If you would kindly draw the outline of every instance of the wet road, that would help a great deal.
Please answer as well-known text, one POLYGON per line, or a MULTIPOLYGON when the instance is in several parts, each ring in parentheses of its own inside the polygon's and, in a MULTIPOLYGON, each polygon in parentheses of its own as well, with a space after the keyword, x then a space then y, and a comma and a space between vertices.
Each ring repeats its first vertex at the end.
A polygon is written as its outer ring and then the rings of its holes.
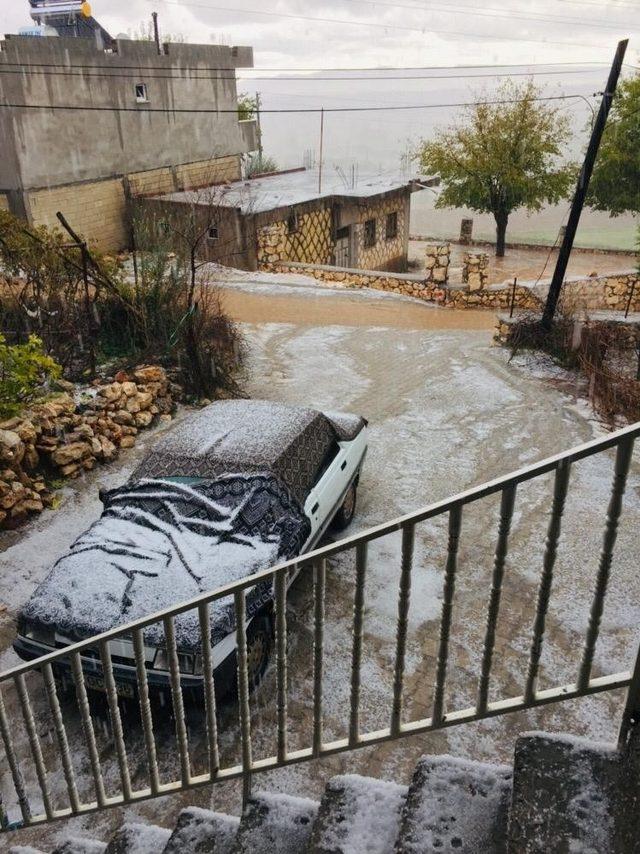
MULTIPOLYGON (((567 390, 508 363, 503 352, 491 347, 487 320, 484 328, 437 328, 467 315, 401 302, 410 319, 401 327, 393 307, 380 311, 375 322, 363 323, 363 312, 378 312, 379 304, 322 295, 326 319, 320 321, 314 295, 287 297, 286 323, 255 322, 260 300, 263 321, 274 311, 272 297, 266 294, 242 305, 241 295, 234 292, 234 316, 244 322, 249 344, 246 384, 252 396, 363 413, 369 420, 370 447, 360 486, 354 531, 414 509, 594 437, 594 427, 567 390)), ((517 733, 542 727, 609 740, 615 737, 620 697, 598 697, 468 725, 390 745, 273 772, 257 781, 255 786, 317 796, 325 778, 344 769, 407 782, 417 757, 431 750, 479 759, 509 760, 517 733)), ((612 468, 611 456, 575 465, 561 542, 542 664, 541 684, 546 687, 572 681, 587 620, 612 468)), ((498 631, 491 699, 519 694, 523 683, 551 492, 549 478, 518 490, 498 631)), ((447 698, 448 708, 462 708, 474 702, 496 532, 497 504, 493 498, 464 514, 454 612, 447 698)), ((362 695, 362 729, 388 726, 400 560, 399 537, 391 534, 371 547, 367 580, 362 695)), ((418 527, 412 588, 405 702, 405 720, 430 714, 446 543, 446 520, 435 520, 418 527)), ((46 514, 4 554, 2 598, 10 606, 3 641, 8 641, 10 617, 31 580, 45 571, 48 547, 63 548, 96 510, 95 480, 122 478, 133 464, 130 460, 73 487, 67 503, 55 514, 46 514), (23 581, 12 589, 11 573, 23 581)), ((629 667, 640 618, 639 545, 634 526, 640 504, 637 465, 629 486, 596 661, 597 669, 608 672, 629 667)), ((348 719, 349 666, 354 573, 351 560, 339 557, 329 565, 327 589, 325 738, 344 736, 348 719)), ((309 743, 311 718, 311 595, 309 579, 303 574, 290 593, 289 731, 292 748, 309 743)), ((166 824, 188 803, 237 812, 238 786, 196 791, 127 809, 126 814, 166 824)), ((251 699, 255 757, 270 755, 275 743, 274 675, 272 671, 251 699)), ((162 779, 175 775, 180 767, 171 744, 172 724, 162 708, 155 709, 162 779)), ((133 781, 142 786, 146 773, 135 707, 126 716, 133 781)), ((229 705, 221 710, 222 753, 226 763, 237 760, 239 748, 235 706, 229 705)), ((191 749, 196 772, 204 760, 201 709, 189 709, 191 749)), ((120 812, 74 821, 77 830, 103 835, 122 817, 120 812)), ((43 698, 36 708, 48 758, 54 756, 54 741, 43 698)), ((108 785, 117 782, 117 766, 104 731, 99 736, 108 785)), ((28 831, 22 838, 44 847, 43 832, 28 831)), ((72 737, 81 737, 69 711, 72 737)), ((1 663, 7 667, 12 655, 6 652, 1 663)), ((51 775, 62 792, 64 780, 51 775)), ((9 789, 4 768, 1 788, 9 789)), ((77 769, 87 779, 86 763, 77 769)))

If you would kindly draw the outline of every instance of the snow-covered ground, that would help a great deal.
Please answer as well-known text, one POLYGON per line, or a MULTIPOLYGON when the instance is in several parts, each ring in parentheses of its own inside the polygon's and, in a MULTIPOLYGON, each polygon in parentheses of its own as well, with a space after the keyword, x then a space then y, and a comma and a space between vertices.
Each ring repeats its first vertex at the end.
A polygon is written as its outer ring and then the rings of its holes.
MULTIPOLYGON (((571 392, 565 376, 537 376, 524 364, 508 364, 505 352, 491 347, 488 331, 407 329, 350 325, 344 301, 336 299, 336 322, 331 325, 266 324, 246 326, 250 347, 247 384, 252 396, 361 413, 370 420, 370 447, 360 486, 355 532, 595 437, 601 429, 571 392)), ((415 761, 423 752, 450 752, 462 758, 510 761, 516 734, 532 729, 563 730, 601 740, 614 740, 621 707, 619 694, 590 698, 449 729, 318 762, 294 766, 256 779, 255 786, 316 797, 328 775, 345 770, 407 783, 415 761)), ((612 472, 611 454, 578 462, 572 472, 542 659, 541 686, 548 687, 575 680, 582 639, 587 623, 612 472)), ((520 695, 524 681, 552 488, 551 478, 543 478, 518 489, 496 644, 490 699, 520 695)), ((447 698, 449 710, 474 704, 495 544, 498 501, 493 497, 464 512, 453 620, 447 698)), ((136 460, 127 460, 71 486, 60 510, 45 514, 3 551, 0 600, 8 604, 10 616, 20 606, 49 563, 97 513, 96 485, 112 486, 124 479, 136 460)), ((364 731, 389 725, 400 556, 400 536, 394 533, 371 544, 367 579, 361 726, 364 731)), ((419 525, 412 583, 405 699, 405 720, 430 714, 446 546, 446 518, 419 525)), ((637 516, 640 505, 640 476, 636 462, 628 488, 596 657, 596 672, 609 673, 631 667, 640 622, 637 516)), ((325 645, 325 737, 342 736, 347 732, 354 560, 346 556, 331 561, 328 573, 325 645)), ((309 743, 311 730, 312 642, 311 584, 303 572, 290 594, 289 720, 291 748, 309 743)), ((129 808, 126 814, 166 823, 187 803, 238 812, 238 786, 202 789, 129 808)), ((274 677, 272 672, 252 698, 254 757, 270 755, 275 743, 274 677)), ((170 719, 157 709, 158 751, 163 780, 180 775, 170 719)), ((140 728, 134 709, 125 718, 134 782, 143 786, 146 773, 140 728)), ((225 762, 238 761, 237 709, 231 705, 221 711, 221 748, 225 762)), ((189 708, 190 742, 196 772, 204 761, 203 710, 189 708)), ((121 813, 75 820, 75 828, 99 836, 121 818, 121 813)), ((108 787, 119 779, 115 759, 102 732, 100 738, 108 787)), ((37 710, 48 757, 53 754, 54 740, 42 701, 37 710)), ((0 790, 13 799, 6 768, 0 768, 0 790)), ((6 618, 2 635, 6 648, 12 627, 6 618)), ((10 664, 14 655, 7 650, 0 659, 2 669, 10 664)), ((51 774, 57 788, 64 789, 62 774, 51 774)), ((87 775, 87 764, 78 756, 78 773, 87 775)), ((23 838, 39 839, 31 830, 23 838)), ((71 736, 81 738, 78 725, 71 736)))

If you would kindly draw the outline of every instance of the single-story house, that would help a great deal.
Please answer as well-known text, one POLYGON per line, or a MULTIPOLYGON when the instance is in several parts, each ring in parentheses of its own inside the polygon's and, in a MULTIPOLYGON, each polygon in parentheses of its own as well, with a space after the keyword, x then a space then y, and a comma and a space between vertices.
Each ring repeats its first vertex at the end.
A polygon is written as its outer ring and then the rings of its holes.
POLYGON ((197 244, 197 257, 242 269, 254 270, 289 261, 401 272, 407 269, 410 202, 412 192, 434 184, 433 180, 410 180, 387 176, 360 177, 353 186, 338 172, 324 176, 320 185, 317 170, 297 169, 242 180, 160 195, 139 196, 133 200, 136 219, 145 224, 143 246, 151 236, 157 239, 161 233, 180 240, 187 232, 197 244))

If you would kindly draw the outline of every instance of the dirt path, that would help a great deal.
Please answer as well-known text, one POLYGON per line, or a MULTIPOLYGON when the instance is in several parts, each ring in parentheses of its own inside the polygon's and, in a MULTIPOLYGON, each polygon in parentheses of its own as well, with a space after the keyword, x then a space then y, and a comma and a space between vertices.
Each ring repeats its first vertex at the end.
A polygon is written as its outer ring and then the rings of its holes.
MULTIPOLYGON (((490 346, 491 314, 449 312, 407 301, 347 294, 256 294, 230 288, 230 309, 245 325, 249 347, 246 384, 252 396, 360 412, 369 418, 369 448, 353 530, 368 527, 591 438, 595 431, 568 393, 508 364, 504 352, 490 346), (439 324, 462 323, 457 329, 439 324)), ((286 769, 260 777, 255 786, 317 797, 328 775, 346 770, 407 782, 416 759, 427 750, 480 759, 508 761, 518 732, 545 727, 610 741, 615 735, 621 697, 594 698, 454 728, 424 737, 286 769)), ((543 649, 542 686, 571 682, 588 613, 612 469, 610 456, 575 465, 554 585, 548 636, 543 649)), ((548 479, 519 489, 498 632, 491 698, 518 695, 523 683, 552 486, 548 479)), ((496 531, 497 501, 489 500, 464 514, 448 676, 447 707, 461 708, 474 702, 496 531)), ((400 560, 399 537, 394 533, 371 546, 367 579, 361 727, 371 730, 388 725, 400 560)), ((97 513, 96 485, 113 485, 125 477, 133 460, 72 485, 65 506, 44 516, 4 550, 0 599, 9 605, 8 621, 51 561, 97 513)), ((413 574, 405 701, 406 720, 430 714, 446 543, 445 519, 419 525, 413 574)), ((640 506, 640 479, 635 468, 627 495, 596 663, 604 673, 624 669, 630 664, 640 618, 640 582, 637 572, 640 549, 634 525, 640 506)), ((327 588, 325 737, 342 736, 347 727, 354 562, 343 556, 331 562, 327 588)), ((290 593, 289 728, 292 749, 307 742, 311 727, 312 625, 310 579, 303 573, 290 593)), ((74 821, 74 831, 104 837, 124 815, 168 824, 187 803, 238 812, 239 786, 227 784, 74 821)), ((275 742, 274 677, 272 670, 251 700, 254 757, 271 755, 275 742)), ((179 765, 172 743, 172 721, 162 708, 155 709, 158 749, 163 779, 175 778, 179 765)), ((136 708, 127 710, 126 722, 134 782, 143 785, 147 775, 136 708)), ((237 709, 231 704, 220 711, 221 748, 225 763, 238 760, 237 709)), ((202 708, 189 709, 190 744, 196 772, 205 756, 202 708)), ((108 786, 117 784, 117 768, 104 723, 98 734, 108 786)), ((48 759, 54 756, 56 744, 43 697, 35 708, 48 759)), ((22 833, 20 839, 45 849, 60 832, 56 828, 22 833)), ((6 770, 0 767, 0 791, 10 792, 6 770)), ((71 723, 71 738, 82 739, 77 721, 71 723)), ((60 774, 53 777, 57 791, 65 791, 60 774)), ((13 660, 11 651, 0 658, 3 668, 13 660)), ((85 763, 78 768, 88 787, 85 763)))

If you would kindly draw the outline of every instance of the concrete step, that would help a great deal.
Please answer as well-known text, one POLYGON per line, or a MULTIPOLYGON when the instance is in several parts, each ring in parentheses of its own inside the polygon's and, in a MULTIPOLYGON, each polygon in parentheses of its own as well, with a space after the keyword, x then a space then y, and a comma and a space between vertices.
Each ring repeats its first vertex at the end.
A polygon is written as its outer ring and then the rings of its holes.
POLYGON ((533 854, 552 851, 556 854, 581 851, 590 854, 637 854, 640 850, 640 802, 638 798, 639 783, 637 774, 628 768, 615 747, 569 736, 532 733, 518 738, 515 749, 514 782, 509 824, 508 849, 513 854, 533 854))
POLYGON ((174 830, 162 854, 230 854, 238 831, 240 818, 195 807, 182 809, 174 830))
POLYGON ((104 854, 106 847, 106 843, 98 841, 93 839, 77 837, 70 837, 58 845, 51 854, 104 854))
POLYGON ((408 788, 394 783, 357 775, 341 775, 330 780, 326 787, 315 824, 309 849, 312 854, 389 854, 393 849, 397 839, 402 808, 406 800, 408 788))
POLYGON ((396 849, 397 854, 444 854, 504 854, 506 850, 507 818, 511 787, 511 768, 455 758, 444 755, 423 757, 418 763, 411 783, 402 815, 400 831, 396 849))
POLYGON ((170 831, 161 827, 128 822, 122 825, 110 840, 105 849, 104 854, 157 854, 163 850, 171 835, 170 831))
POLYGON ((279 794, 256 793, 249 799, 242 817, 235 844, 232 850, 234 854, 303 854, 307 849, 319 804, 312 800, 279 794))

